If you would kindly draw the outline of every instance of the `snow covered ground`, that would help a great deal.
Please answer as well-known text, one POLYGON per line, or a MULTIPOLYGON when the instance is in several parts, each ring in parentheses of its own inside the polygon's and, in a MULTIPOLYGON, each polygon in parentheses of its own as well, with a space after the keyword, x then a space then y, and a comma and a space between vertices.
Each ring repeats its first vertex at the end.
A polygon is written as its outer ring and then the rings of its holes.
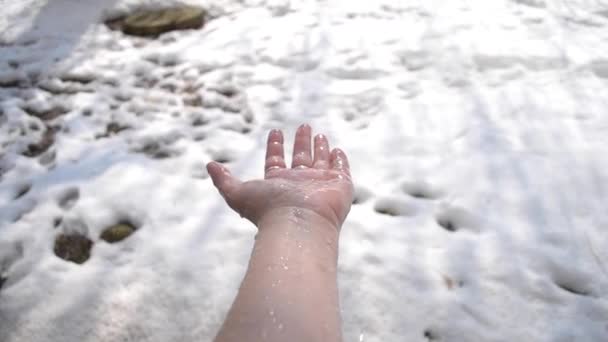
POLYGON ((189 1, 207 7, 213 16, 203 29, 168 33, 155 40, 130 37, 108 29, 102 21, 138 9, 173 3, 165 0, 0 0, 0 283, 0 341, 211 341, 231 303, 246 267, 256 229, 228 209, 212 186, 203 165, 213 159, 225 162, 242 178, 261 177, 263 146, 267 129, 279 127, 290 137, 299 123, 307 122, 349 153, 358 196, 340 237, 339 281, 345 341, 608 341, 608 3, 588 0, 441 0, 189 1), (81 266, 55 257, 53 245, 56 234, 75 231, 87 235, 94 243, 90 259, 81 266), (125 219, 140 228, 126 240, 112 245, 99 239, 102 229, 125 219))

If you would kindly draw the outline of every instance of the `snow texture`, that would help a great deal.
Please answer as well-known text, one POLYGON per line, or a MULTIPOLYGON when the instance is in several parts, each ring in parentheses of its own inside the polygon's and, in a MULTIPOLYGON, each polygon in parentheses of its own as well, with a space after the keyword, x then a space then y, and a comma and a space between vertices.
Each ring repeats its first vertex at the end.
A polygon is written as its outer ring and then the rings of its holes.
POLYGON ((155 40, 126 36, 102 23, 138 9, 165 6, 178 2, 133 0, 1 0, 0 27, 0 341, 210 341, 223 320, 244 274, 256 229, 228 209, 212 186, 203 164, 213 159, 225 162, 241 178, 261 177, 265 135, 270 128, 283 128, 290 137, 299 123, 308 122, 349 153, 356 186, 355 203, 343 229, 340 243, 339 282, 345 341, 608 341, 608 7, 600 1, 485 0, 331 1, 246 0, 188 1, 209 9, 210 19, 203 29, 166 33, 155 40), (89 260, 81 266, 58 258, 52 253, 55 236, 68 232, 84 234, 95 243, 89 260), (126 220, 139 228, 121 243, 109 244, 98 238, 104 228, 126 220))

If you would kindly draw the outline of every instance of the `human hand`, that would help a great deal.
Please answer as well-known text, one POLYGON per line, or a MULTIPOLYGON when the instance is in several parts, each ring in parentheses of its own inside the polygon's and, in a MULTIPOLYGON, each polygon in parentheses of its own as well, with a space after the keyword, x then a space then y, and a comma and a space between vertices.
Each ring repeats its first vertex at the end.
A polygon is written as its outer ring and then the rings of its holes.
POLYGON ((314 137, 314 160, 311 150, 311 128, 307 125, 301 125, 296 132, 293 153, 292 168, 286 168, 284 157, 283 136, 281 130, 273 130, 269 133, 266 154, 264 179, 242 182, 233 176, 226 167, 216 162, 207 163, 207 169, 214 184, 231 208, 241 215, 260 227, 260 222, 271 215, 288 215, 291 219, 299 220, 310 214, 317 215, 339 230, 349 211, 352 202, 353 190, 348 160, 344 152, 339 149, 330 150, 327 138, 321 134, 314 137))

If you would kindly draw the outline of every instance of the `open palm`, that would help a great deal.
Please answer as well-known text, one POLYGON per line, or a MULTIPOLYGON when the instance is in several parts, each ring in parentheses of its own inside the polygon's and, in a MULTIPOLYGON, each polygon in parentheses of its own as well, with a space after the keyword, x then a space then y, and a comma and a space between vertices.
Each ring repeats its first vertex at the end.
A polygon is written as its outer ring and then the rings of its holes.
POLYGON ((292 168, 286 168, 283 145, 284 141, 282 132, 274 129, 269 133, 266 154, 264 179, 242 182, 231 175, 227 168, 216 162, 208 163, 207 168, 213 182, 225 199, 229 206, 241 215, 256 224, 267 215, 283 210, 293 210, 296 214, 301 210, 311 211, 332 223, 336 228, 340 227, 349 212, 353 194, 353 189, 347 157, 341 149, 330 150, 327 138, 321 134, 314 137, 314 159, 311 149, 311 127, 303 124, 297 130, 294 143, 292 168))

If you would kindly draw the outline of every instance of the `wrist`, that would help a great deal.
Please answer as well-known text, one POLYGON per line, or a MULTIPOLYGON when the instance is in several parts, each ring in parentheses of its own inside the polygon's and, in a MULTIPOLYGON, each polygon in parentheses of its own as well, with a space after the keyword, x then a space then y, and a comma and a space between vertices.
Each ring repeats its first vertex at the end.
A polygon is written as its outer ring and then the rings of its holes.
POLYGON ((279 235, 287 239, 296 241, 300 244, 314 244, 318 246, 323 246, 328 249, 337 253, 340 227, 327 218, 310 209, 297 207, 280 207, 272 210, 266 213, 258 220, 256 225, 259 231, 257 238, 270 235, 275 236, 279 235))
POLYGON ((312 231, 325 230, 329 230, 339 234, 340 226, 332 220, 322 215, 311 209, 293 206, 288 206, 286 207, 281 207, 270 210, 263 215, 257 220, 256 225, 260 230, 265 229, 268 227, 275 226, 280 222, 280 226, 285 228, 289 227, 312 231))

